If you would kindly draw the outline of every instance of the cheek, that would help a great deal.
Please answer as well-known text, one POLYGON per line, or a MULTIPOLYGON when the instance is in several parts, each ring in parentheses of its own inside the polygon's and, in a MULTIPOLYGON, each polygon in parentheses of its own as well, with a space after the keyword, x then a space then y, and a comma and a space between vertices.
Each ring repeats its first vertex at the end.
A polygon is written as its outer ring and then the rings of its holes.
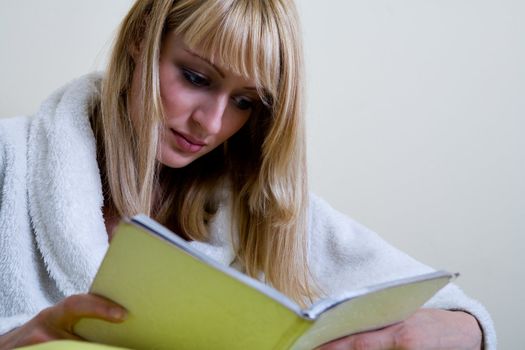
POLYGON ((166 81, 166 80, 161 78, 160 83, 160 95, 164 110, 167 112, 167 117, 169 117, 171 112, 177 109, 177 107, 182 107, 180 102, 184 102, 186 100, 180 96, 182 92, 180 88, 175 80, 166 81))
POLYGON ((159 76, 160 94, 163 107, 166 114, 166 118, 171 118, 183 114, 187 111, 191 110, 192 102, 195 98, 192 96, 191 92, 177 74, 175 67, 167 64, 162 64, 159 68, 159 76))

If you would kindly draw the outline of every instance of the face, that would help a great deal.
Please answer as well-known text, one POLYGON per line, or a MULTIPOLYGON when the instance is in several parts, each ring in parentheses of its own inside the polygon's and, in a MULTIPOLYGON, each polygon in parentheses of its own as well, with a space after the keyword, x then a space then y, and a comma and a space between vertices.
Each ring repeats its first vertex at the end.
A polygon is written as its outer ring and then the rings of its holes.
MULTIPOLYGON (((236 75, 218 65, 214 65, 196 52, 191 50, 174 34, 168 34, 164 40, 160 55, 159 68, 160 91, 165 117, 165 122, 161 130, 161 137, 157 155, 158 160, 167 167, 178 168, 183 167, 214 149, 234 134, 247 122, 253 109, 259 100, 254 81, 236 75)), ((138 101, 136 92, 140 83, 140 74, 137 69, 133 76, 131 110, 132 115, 138 101)))

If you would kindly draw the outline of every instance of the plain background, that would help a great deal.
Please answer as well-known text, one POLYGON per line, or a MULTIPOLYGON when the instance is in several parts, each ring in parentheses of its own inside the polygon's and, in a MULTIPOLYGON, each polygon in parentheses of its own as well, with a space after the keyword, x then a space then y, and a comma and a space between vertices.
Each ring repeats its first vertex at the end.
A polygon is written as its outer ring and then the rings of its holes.
MULTIPOLYGON (((485 304, 495 319, 501 349, 519 349, 525 342, 525 280, 523 251, 525 240, 525 136, 525 2, 508 0, 315 1, 298 0, 304 30, 308 83, 308 129, 310 187, 342 211, 378 232, 387 240, 424 262, 436 267, 462 272, 458 284, 485 304)), ((41 101, 55 89, 73 78, 104 66, 106 54, 118 23, 131 4, 130 0, 95 1, 47 0, 0 0, 0 117, 34 113, 41 101)))

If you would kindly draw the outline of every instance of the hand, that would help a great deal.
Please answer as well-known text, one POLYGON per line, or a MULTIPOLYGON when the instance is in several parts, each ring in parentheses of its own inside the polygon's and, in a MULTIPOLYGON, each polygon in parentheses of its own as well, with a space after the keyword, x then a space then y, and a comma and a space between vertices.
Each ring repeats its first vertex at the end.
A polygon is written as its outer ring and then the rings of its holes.
POLYGON ((53 306, 43 310, 32 319, 23 325, 0 337, 0 350, 35 344, 57 339, 64 339, 83 340, 78 336, 73 333, 73 327, 78 320, 85 317, 90 318, 97 318, 112 322, 120 322, 124 320, 126 312, 122 307, 102 297, 91 294, 72 295, 53 306))
POLYGON ((416 313, 406 320, 380 330, 352 335, 323 345, 317 350, 386 350, 393 349, 406 350, 415 349, 419 350, 430 349, 442 350, 447 349, 481 349, 482 333, 476 319, 468 313, 457 311, 449 311, 434 309, 420 309, 416 313))

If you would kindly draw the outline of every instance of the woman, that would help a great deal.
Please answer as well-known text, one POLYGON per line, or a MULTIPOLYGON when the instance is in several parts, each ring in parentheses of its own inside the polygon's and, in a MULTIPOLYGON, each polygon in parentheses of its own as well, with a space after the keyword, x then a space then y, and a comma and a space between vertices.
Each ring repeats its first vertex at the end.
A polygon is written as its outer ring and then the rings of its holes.
MULTIPOLYGON (((81 317, 97 317, 114 323, 124 320, 126 311, 116 304, 86 292, 108 245, 113 227, 120 218, 142 212, 153 217, 209 255, 271 285, 304 305, 324 294, 335 295, 360 286, 429 271, 429 269, 386 244, 375 235, 332 209, 324 202, 307 194, 302 103, 302 53, 295 7, 289 0, 179 0, 138 0, 123 21, 105 77, 92 75, 76 80, 51 96, 34 117, 3 120, 0 124, 0 161, 2 194, 0 205, 0 239, 1 263, 0 349, 64 338, 77 339, 72 328, 81 317)), ((446 288, 410 319, 382 330, 343 338, 324 347, 352 349, 426 348, 491 348, 496 345, 492 323, 485 309, 452 285, 446 288)))

